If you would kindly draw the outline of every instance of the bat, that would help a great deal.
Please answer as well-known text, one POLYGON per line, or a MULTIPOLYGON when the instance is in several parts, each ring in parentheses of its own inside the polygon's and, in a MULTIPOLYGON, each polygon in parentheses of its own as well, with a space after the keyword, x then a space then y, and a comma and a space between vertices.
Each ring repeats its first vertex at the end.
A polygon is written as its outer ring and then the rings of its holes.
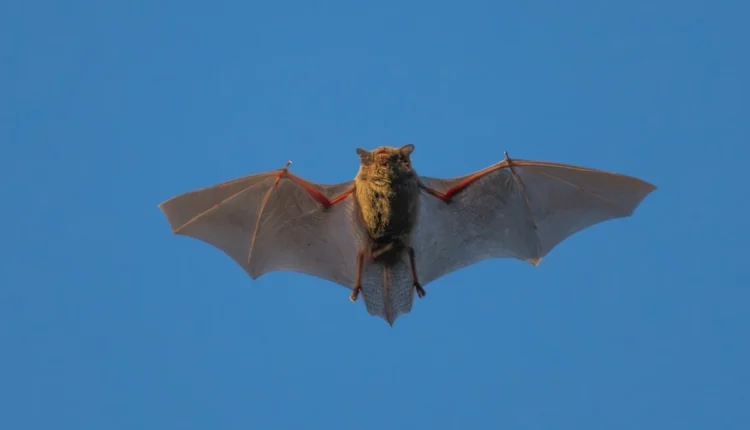
POLYGON ((461 177, 442 179, 419 176, 412 166, 411 157, 415 147, 410 144, 398 148, 382 146, 371 151, 356 148, 361 166, 354 180, 333 185, 312 182, 289 172, 290 161, 281 169, 247 176, 173 197, 159 205, 174 233, 194 238, 214 246, 229 256, 254 279, 273 271, 291 271, 318 277, 351 289, 350 300, 355 302, 361 294, 368 312, 393 324, 398 317, 412 311, 414 296, 425 297, 425 285, 449 273, 490 258, 514 258, 536 265, 559 243, 577 232, 607 220, 629 217, 655 186, 634 177, 559 163, 513 159, 505 151, 505 159, 482 170, 461 177))

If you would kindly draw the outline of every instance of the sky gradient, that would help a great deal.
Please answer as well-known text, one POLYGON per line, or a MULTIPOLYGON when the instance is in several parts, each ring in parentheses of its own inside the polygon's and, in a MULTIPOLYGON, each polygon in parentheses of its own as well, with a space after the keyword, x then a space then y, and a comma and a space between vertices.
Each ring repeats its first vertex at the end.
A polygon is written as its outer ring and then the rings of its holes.
POLYGON ((736 1, 525 2, 329 1, 246 2, 27 0, 0 3, 0 175, 4 245, 0 249, 0 428, 6 429, 496 429, 750 429, 747 242, 748 180, 743 178, 750 153, 747 3, 736 1), (602 224, 577 234, 556 248, 538 268, 513 260, 489 260, 439 279, 392 328, 348 300, 349 290, 324 281, 292 273, 272 273, 253 281, 224 254, 196 240, 172 235, 158 204, 174 195, 252 173, 279 168, 289 159, 296 174, 325 184, 353 179, 359 163, 354 148, 415 143, 412 159, 419 174, 442 177, 460 176, 501 160, 506 149, 512 157, 570 163, 638 176, 658 186, 631 218, 602 224))

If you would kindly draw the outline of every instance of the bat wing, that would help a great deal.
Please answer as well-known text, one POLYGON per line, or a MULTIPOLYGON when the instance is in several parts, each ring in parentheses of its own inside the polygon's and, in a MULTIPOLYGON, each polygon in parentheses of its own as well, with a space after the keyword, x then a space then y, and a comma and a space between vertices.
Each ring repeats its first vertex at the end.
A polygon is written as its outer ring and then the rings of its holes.
POLYGON ((547 162, 507 159, 474 174, 451 179, 421 178, 426 191, 421 194, 420 214, 414 241, 417 270, 423 285, 448 273, 489 258, 517 258, 536 265, 561 241, 581 230, 607 220, 630 216, 639 204, 655 187, 647 182, 628 176, 575 166, 547 162))
POLYGON ((174 233, 192 237, 212 245, 230 256, 254 279, 270 271, 294 271, 326 279, 350 288, 354 285, 357 269, 357 250, 363 246, 365 238, 356 227, 354 200, 351 196, 353 181, 330 186, 313 183, 292 174, 285 169, 248 176, 174 197, 160 205, 170 224, 174 233))

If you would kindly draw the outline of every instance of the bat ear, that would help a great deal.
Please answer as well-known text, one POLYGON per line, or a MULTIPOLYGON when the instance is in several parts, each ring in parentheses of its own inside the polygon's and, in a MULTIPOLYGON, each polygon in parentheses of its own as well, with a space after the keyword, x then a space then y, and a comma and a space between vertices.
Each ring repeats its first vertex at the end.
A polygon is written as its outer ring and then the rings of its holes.
POLYGON ((365 162, 370 160, 371 158, 371 152, 361 148, 357 148, 356 151, 361 161, 365 162))
POLYGON ((399 150, 403 155, 408 156, 414 151, 415 147, 413 144, 407 144, 400 148, 399 150))

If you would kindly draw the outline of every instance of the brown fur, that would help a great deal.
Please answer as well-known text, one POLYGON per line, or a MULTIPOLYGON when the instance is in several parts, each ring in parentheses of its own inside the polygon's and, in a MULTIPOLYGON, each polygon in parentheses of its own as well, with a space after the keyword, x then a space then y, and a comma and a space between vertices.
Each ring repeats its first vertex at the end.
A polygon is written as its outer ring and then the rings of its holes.
POLYGON ((413 145, 407 145, 401 148, 379 147, 373 151, 357 150, 361 160, 360 170, 355 179, 356 196, 362 219, 372 241, 371 252, 373 258, 395 257, 402 250, 410 245, 410 238, 415 226, 419 207, 419 181, 416 173, 411 167, 409 156, 413 149, 413 145))

